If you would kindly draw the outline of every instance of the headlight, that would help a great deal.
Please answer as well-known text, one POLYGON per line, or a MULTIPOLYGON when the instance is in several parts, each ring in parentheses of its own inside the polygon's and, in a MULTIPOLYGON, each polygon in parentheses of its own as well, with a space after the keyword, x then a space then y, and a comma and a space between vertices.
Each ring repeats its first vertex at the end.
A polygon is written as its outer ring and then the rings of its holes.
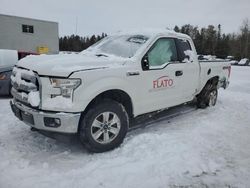
POLYGON ((75 89, 81 84, 81 79, 62 79, 54 78, 50 78, 50 79, 52 86, 52 87, 56 88, 60 88, 61 92, 61 94, 62 96, 67 98, 71 98, 75 89))

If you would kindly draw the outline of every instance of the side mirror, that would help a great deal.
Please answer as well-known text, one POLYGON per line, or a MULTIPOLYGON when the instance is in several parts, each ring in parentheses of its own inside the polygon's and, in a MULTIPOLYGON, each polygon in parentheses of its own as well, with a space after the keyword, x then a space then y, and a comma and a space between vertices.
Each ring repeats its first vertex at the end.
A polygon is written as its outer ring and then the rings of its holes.
POLYGON ((148 55, 146 54, 142 59, 141 64, 142 62, 142 69, 145 70, 149 70, 149 64, 148 55))
POLYGON ((194 62, 189 60, 191 59, 189 55, 185 55, 183 60, 180 62, 185 63, 188 61, 189 62, 194 62))
POLYGON ((190 60, 190 56, 189 55, 185 55, 185 58, 183 59, 187 59, 190 60))

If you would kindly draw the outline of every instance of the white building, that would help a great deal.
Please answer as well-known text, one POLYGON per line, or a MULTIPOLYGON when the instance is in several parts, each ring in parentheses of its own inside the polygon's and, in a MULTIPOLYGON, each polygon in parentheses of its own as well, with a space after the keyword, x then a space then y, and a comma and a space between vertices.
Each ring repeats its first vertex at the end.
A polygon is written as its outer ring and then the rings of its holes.
POLYGON ((24 52, 41 53, 54 54, 59 52, 59 45, 58 26, 57 22, 46 21, 28 18, 19 17, 0 14, 0 49, 7 49, 16 50, 24 52))

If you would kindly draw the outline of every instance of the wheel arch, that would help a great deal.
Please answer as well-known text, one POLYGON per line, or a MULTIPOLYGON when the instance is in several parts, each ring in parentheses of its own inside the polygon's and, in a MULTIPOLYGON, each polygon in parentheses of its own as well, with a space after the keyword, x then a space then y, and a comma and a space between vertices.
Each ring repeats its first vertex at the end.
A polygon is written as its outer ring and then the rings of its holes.
POLYGON ((217 86, 219 82, 219 76, 215 76, 211 78, 210 78, 205 85, 210 84, 217 87, 217 86))
POLYGON ((129 94, 126 92, 120 89, 110 89, 105 91, 104 91, 100 93, 92 99, 86 107, 83 113, 83 116, 92 106, 97 104, 101 101, 105 99, 110 99, 118 102, 122 104, 126 110, 130 119, 131 118, 133 117, 133 105, 132 100, 129 94))
POLYGON ((208 79, 208 80, 202 88, 200 93, 199 94, 205 89, 206 89, 208 85, 210 86, 217 87, 219 82, 219 76, 214 76, 208 79))

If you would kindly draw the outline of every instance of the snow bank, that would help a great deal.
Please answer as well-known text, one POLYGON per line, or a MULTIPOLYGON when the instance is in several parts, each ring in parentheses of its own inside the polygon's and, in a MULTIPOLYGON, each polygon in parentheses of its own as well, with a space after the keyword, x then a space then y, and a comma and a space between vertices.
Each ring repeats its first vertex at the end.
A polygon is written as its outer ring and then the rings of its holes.
MULTIPOLYGON (((250 109, 250 70, 240 66, 233 66, 229 89, 225 90, 220 90, 216 106, 203 110, 190 106, 188 112, 177 117, 155 121, 146 127, 140 128, 129 132, 123 144, 118 148, 112 151, 100 154, 88 154, 77 141, 67 142, 57 141, 32 131, 15 117, 11 111, 8 99, 0 99, 0 187, 18 188, 31 188, 36 187, 48 188, 55 187, 66 188, 70 187, 79 188, 83 187, 110 188, 136 188, 140 187, 147 188, 157 187, 162 188, 175 188, 185 187, 194 188, 217 187, 223 188, 234 187, 240 188, 249 187, 250 183, 250 136, 250 117, 249 113, 250 109)), ((180 113, 184 107, 178 107, 171 110, 180 113)), ((169 109, 167 116, 172 116, 169 109)), ((58 105, 64 105, 64 101, 58 105)))

